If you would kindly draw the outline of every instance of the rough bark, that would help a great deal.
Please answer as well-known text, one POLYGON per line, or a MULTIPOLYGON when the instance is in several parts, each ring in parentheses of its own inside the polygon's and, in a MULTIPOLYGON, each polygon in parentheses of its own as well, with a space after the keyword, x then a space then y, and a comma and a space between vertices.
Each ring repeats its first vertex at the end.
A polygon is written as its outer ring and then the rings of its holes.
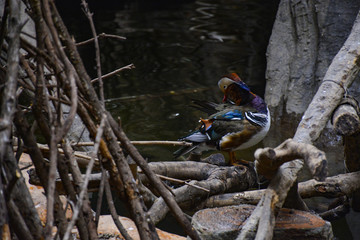
POLYGON ((337 197, 345 195, 350 197, 352 193, 360 188, 360 184, 358 183, 360 176, 360 172, 352 172, 354 173, 341 174, 331 177, 326 178, 324 182, 319 182, 315 180, 310 180, 303 183, 299 185, 299 191, 304 198, 315 196, 332 197, 337 197))
POLYGON ((360 114, 358 103, 355 98, 345 97, 344 98, 338 107, 335 109, 331 120, 335 130, 339 135, 348 136, 352 135, 360 131, 360 123, 359 112, 360 114))
POLYGON ((267 66, 266 75, 267 81, 265 99, 273 113, 277 116, 287 113, 291 113, 302 114, 306 109, 316 91, 332 60, 344 43, 348 36, 359 9, 360 5, 358 1, 343 1, 329 0, 319 1, 315 0, 309 1, 280 1, 277 15, 268 47, 267 54, 267 66))
MULTIPOLYGON (((360 36, 360 15, 358 14, 353 26, 352 30, 347 40, 333 60, 326 73, 323 81, 304 114, 295 134, 294 140, 303 143, 313 143, 317 139, 324 128, 336 106, 339 104, 345 92, 344 88, 349 87, 354 80, 359 70, 358 62, 360 58, 360 51, 357 40, 360 36)), ((257 229, 257 236, 262 236, 263 233, 271 233, 274 226, 273 221, 275 215, 275 210, 283 205, 290 188, 296 181, 299 170, 303 167, 303 162, 299 160, 294 160, 281 166, 276 174, 254 212, 247 221, 238 239, 244 239, 257 229), (264 211, 270 211, 271 215, 268 219, 261 218, 256 214, 261 208, 264 211), (267 221, 263 228, 258 228, 258 224, 263 221, 267 221)))
MULTIPOLYGON (((256 180, 255 173, 248 168, 240 166, 236 167, 218 167, 210 164, 194 162, 195 163, 185 162, 184 164, 175 162, 167 164, 166 163, 153 164, 162 166, 159 168, 163 174, 167 172, 166 168, 174 169, 170 171, 179 171, 180 168, 185 172, 189 172, 189 166, 192 165, 190 169, 195 169, 207 176, 201 181, 191 181, 190 184, 201 187, 200 189, 190 185, 186 185, 173 190, 173 194, 175 195, 175 200, 180 204, 186 204, 190 209, 196 206, 199 201, 211 195, 222 193, 228 191, 240 191, 247 190, 255 184, 256 180), (186 166, 188 169, 181 168, 181 166, 186 166), (204 191, 204 189, 208 189, 208 191, 204 191), (192 167, 197 166, 196 169, 192 167)), ((157 223, 164 218, 169 210, 165 202, 162 198, 158 198, 151 207, 149 213, 154 222, 157 223)), ((171 176, 168 171, 168 176, 171 176)))
POLYGON ((10 39, 7 55, 7 63, 8 67, 5 78, 5 87, 2 93, 1 103, 0 122, 0 168, 1 172, 0 176, 2 180, 0 180, 0 213, 1 217, 0 224, 0 233, 4 234, 4 238, 8 236, 8 232, 4 231, 9 228, 9 219, 6 202, 5 195, 7 182, 3 182, 3 179, 7 179, 9 181, 9 176, 4 175, 3 171, 5 159, 8 147, 10 147, 11 141, 11 134, 13 117, 16 109, 16 92, 19 63, 19 37, 21 28, 21 24, 19 20, 20 12, 20 1, 11 1, 9 4, 10 11, 9 18, 9 25, 10 29, 8 34, 10 39))

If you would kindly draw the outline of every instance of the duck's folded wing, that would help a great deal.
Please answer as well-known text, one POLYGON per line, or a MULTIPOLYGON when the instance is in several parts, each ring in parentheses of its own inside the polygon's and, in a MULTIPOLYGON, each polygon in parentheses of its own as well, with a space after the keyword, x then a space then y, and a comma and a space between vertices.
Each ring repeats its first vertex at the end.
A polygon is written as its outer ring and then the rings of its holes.
POLYGON ((255 112, 245 112, 245 118, 251 123, 259 126, 264 127, 267 125, 268 119, 268 115, 266 114, 255 112))

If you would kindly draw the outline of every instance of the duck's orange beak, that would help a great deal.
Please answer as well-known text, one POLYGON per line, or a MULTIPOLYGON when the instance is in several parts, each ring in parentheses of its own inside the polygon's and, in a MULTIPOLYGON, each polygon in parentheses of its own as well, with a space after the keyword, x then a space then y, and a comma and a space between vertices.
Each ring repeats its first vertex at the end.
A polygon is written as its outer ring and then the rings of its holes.
POLYGON ((205 130, 208 130, 211 126, 213 121, 208 119, 204 119, 200 118, 200 122, 202 122, 205 126, 205 130))

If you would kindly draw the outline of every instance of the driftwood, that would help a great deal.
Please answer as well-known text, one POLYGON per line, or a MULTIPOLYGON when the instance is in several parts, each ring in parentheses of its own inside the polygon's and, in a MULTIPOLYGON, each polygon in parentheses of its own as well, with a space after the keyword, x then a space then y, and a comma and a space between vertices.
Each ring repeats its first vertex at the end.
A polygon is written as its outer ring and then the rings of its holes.
MULTIPOLYGON (((332 177, 328 177, 323 181, 309 180, 298 184, 298 190, 301 197, 304 198, 319 197, 334 198, 344 196, 350 197, 352 193, 360 189, 360 172, 352 172, 354 173, 341 174, 332 177)), ((206 199, 198 208, 213 207, 219 207, 232 205, 245 204, 249 204, 256 205, 259 201, 264 193, 265 193, 266 189, 258 190, 222 194, 213 196, 206 199)))
POLYGON ((311 172, 315 179, 320 180, 324 179, 327 174, 327 166, 326 157, 324 152, 319 150, 311 144, 307 144, 301 143, 288 139, 280 145, 274 149, 270 148, 260 149, 256 150, 255 155, 255 165, 258 173, 270 179, 274 176, 278 169, 283 163, 291 161, 297 159, 303 159, 307 164, 311 172))
MULTIPOLYGON (((243 172, 239 170, 235 171, 236 167, 225 167, 218 169, 213 165, 205 163, 193 162, 172 162, 150 163, 149 165, 153 171, 159 175, 162 179, 182 185, 189 185, 171 191, 179 196, 175 198, 181 205, 184 209, 198 209, 218 207, 242 204, 249 204, 256 205, 260 200, 266 190, 255 190, 240 192, 221 194, 222 192, 233 191, 239 191, 248 189, 250 185, 254 183, 255 176, 253 171, 249 171, 243 172), (231 176, 227 176, 227 181, 226 188, 220 184, 214 185, 213 179, 234 170, 231 176), (241 177, 242 185, 233 184, 241 177), (197 179, 197 181, 179 180, 177 179, 191 179, 197 179), (163 177, 158 174, 162 174, 173 177, 163 177), (199 204, 198 202, 205 198, 207 198, 199 204), (176 177, 176 179, 171 178, 176 177)), ((298 184, 298 190, 301 198, 321 197, 332 198, 344 196, 350 196, 360 189, 360 172, 355 172, 351 173, 343 174, 331 177, 327 177, 324 181, 309 180, 298 184)), ((94 173, 89 179, 89 187, 88 191, 97 191, 102 177, 102 173, 94 173)), ((160 200, 161 204, 157 202, 157 210, 153 209, 152 213, 156 216, 156 222, 161 220, 167 212, 167 208, 162 209, 164 203, 160 200)), ((60 194, 66 194, 60 178, 57 178, 57 189, 60 194)), ((37 185, 41 184, 32 173, 30 176, 30 182, 37 185)), ((138 176, 144 184, 148 185, 148 180, 142 173, 138 176)), ((155 203, 153 195, 147 205, 155 203)), ((334 215, 335 210, 326 214, 334 215)))
MULTIPOLYGON (((191 185, 186 185, 173 190, 177 202, 182 205, 186 204, 186 208, 190 208, 196 206, 200 200, 204 199, 209 196, 229 191, 242 191, 248 189, 254 185, 256 181, 256 174, 248 168, 243 166, 221 167, 205 163, 186 161, 188 162, 160 162, 152 163, 149 165, 155 173, 181 179, 197 179, 190 182, 191 185), (190 186, 192 185, 200 186, 200 188, 190 186), (207 191, 200 189, 202 188, 209 190, 207 191)), ((167 206, 162 198, 158 198, 152 206, 149 213, 153 221, 157 223, 163 219, 168 212, 167 206)), ((146 179, 140 175, 140 179, 146 184, 146 179)))
MULTIPOLYGON (((345 88, 349 87, 355 78, 359 70, 360 55, 357 42, 360 36, 360 15, 359 13, 354 23, 353 28, 347 40, 332 62, 326 73, 323 81, 309 106, 304 114, 293 139, 298 142, 311 144, 317 139, 330 118, 333 111, 340 102, 345 92, 345 88)), ((296 181, 298 173, 303 166, 303 163, 300 159, 285 163, 280 167, 253 213, 246 222, 240 234, 237 239, 246 239, 250 238, 263 239, 272 239, 276 210, 280 208, 284 203, 288 192, 296 181)), ((311 164, 307 163, 308 167, 311 169, 311 164)))
POLYGON ((335 130, 338 134, 345 136, 349 136, 355 134, 359 131, 360 131, 360 120, 359 115, 360 113, 358 103, 354 98, 350 97, 345 97, 340 104, 335 110, 331 119, 335 130))

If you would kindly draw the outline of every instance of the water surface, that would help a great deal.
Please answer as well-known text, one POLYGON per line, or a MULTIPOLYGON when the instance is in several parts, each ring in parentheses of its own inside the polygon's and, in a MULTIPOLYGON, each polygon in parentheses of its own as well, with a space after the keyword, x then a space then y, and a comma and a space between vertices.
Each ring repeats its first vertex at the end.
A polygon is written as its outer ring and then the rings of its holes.
MULTIPOLYGON (((277 6, 277 1, 229 1, 177 1, 169 3, 164 1, 137 1, 114 3, 109 5, 90 1, 90 7, 94 14, 97 32, 124 36, 128 40, 108 39, 100 40, 101 48, 102 72, 106 73, 131 63, 137 67, 133 70, 128 70, 104 80, 105 95, 107 99, 107 107, 115 117, 121 117, 122 126, 131 140, 175 140, 197 127, 199 118, 207 115, 189 107, 192 98, 220 102, 222 98, 217 83, 221 76, 230 72, 237 72, 256 93, 263 96, 265 83, 265 52, 277 6)), ((85 40, 91 37, 87 20, 81 12, 63 5, 59 8, 77 41, 85 40)), ((143 155, 151 161, 172 160, 172 152, 177 148, 160 146, 139 147, 143 155)), ((79 48, 91 75, 96 78, 93 44, 79 48)), ((252 150, 243 153, 252 159, 252 150)))

